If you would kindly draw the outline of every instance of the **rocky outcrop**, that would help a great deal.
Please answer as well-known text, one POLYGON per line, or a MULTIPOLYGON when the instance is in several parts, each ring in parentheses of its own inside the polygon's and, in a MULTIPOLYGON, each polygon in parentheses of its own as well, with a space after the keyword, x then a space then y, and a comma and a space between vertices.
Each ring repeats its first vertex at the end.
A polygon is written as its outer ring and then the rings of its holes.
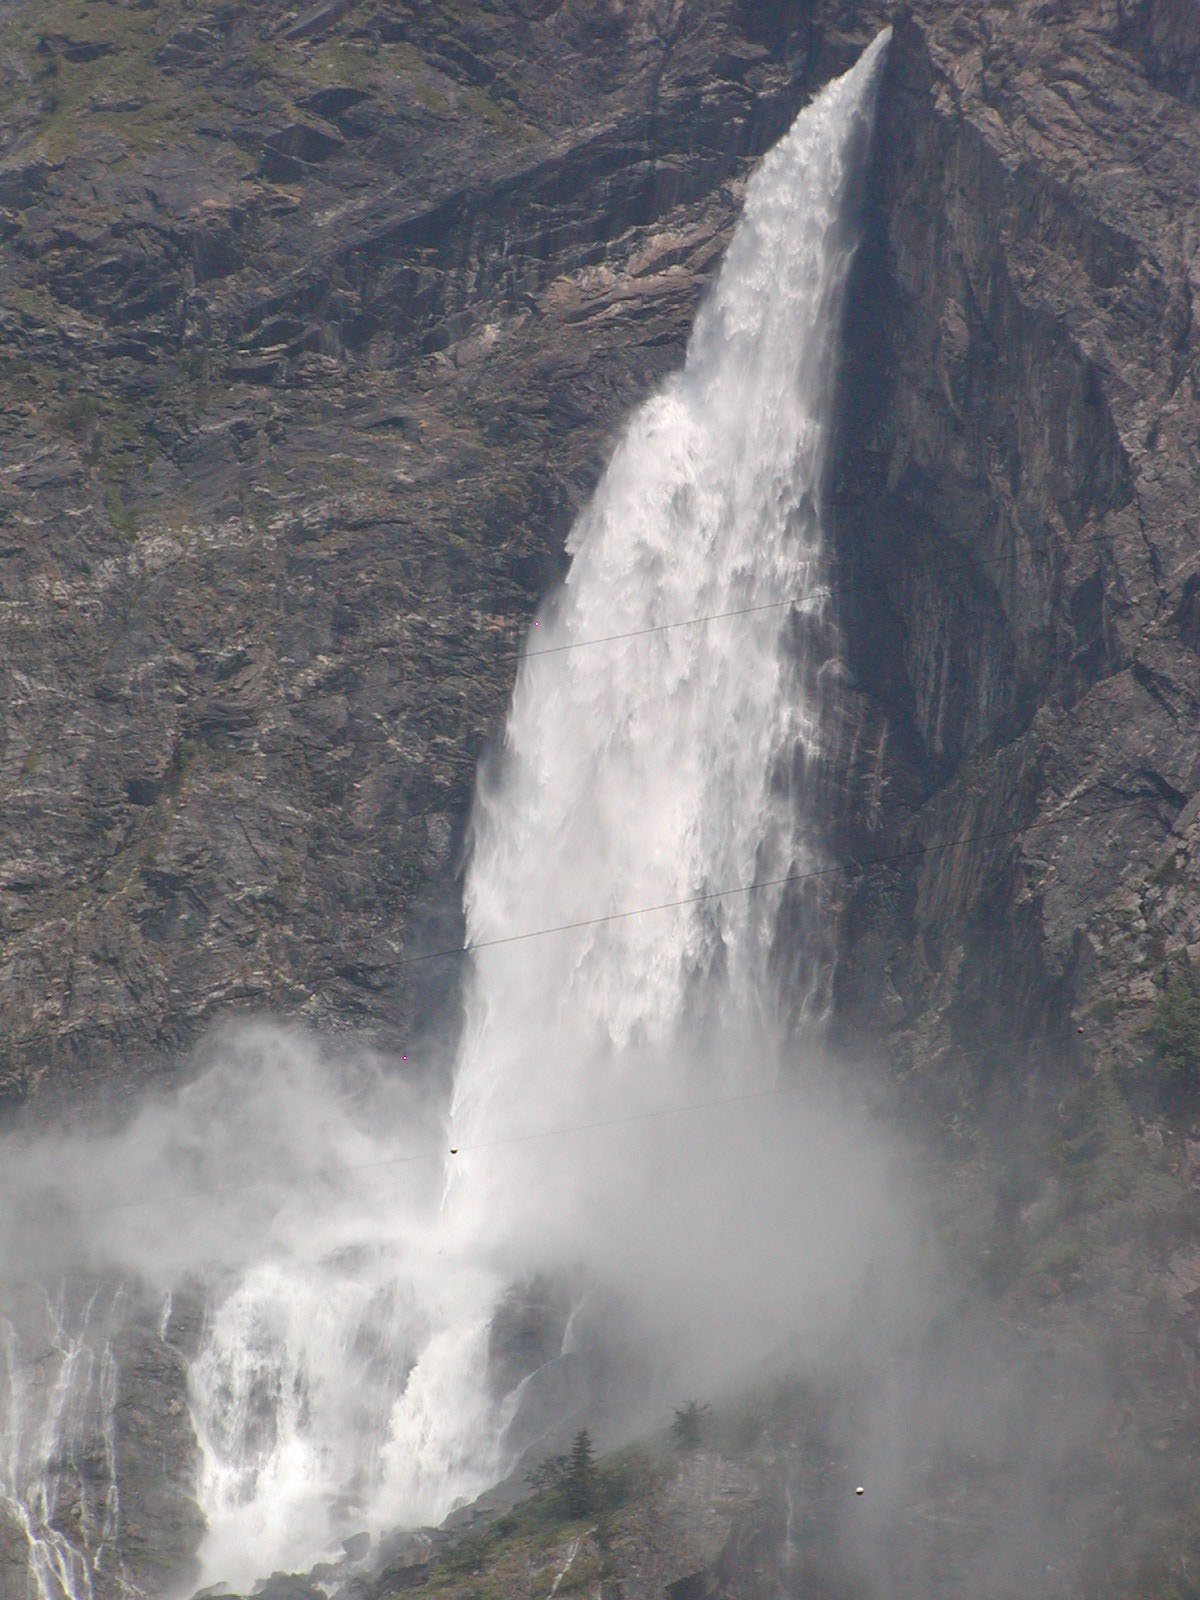
POLYGON ((0 1587, 0 1592, 13 1596, 15 1600, 24 1600, 30 1585, 28 1557, 28 1541, 16 1518, 6 1506, 0 1505, 0 1587))
POLYGON ((77 1271, 47 1289, 8 1276, 0 1332, 3 1338, 6 1451, 0 1474, 0 1594, 13 1600, 41 1600, 48 1588, 105 1600, 176 1594, 194 1580, 203 1518, 193 1496, 199 1453, 187 1403, 187 1367, 177 1337, 186 1333, 184 1314, 176 1312, 161 1329, 155 1308, 137 1298, 129 1285, 77 1271))
MULTIPOLYGON (((489 0, 484 6, 373 0, 313 6, 15 0, 0 71, 0 940, 0 1099, 54 1109, 167 1072, 215 1015, 269 1008, 400 1049, 455 1006, 457 964, 422 958, 461 941, 458 883, 476 764, 500 728, 520 640, 624 414, 680 357, 695 307, 719 260, 750 162, 894 9, 839 0, 489 0)), ((844 1041, 879 1050, 952 1125, 1037 1068, 1133 1062, 1165 971, 1200 944, 1200 549, 1195 328, 1200 37, 1193 0, 1068 0, 1056 6, 917 0, 896 15, 848 320, 830 519, 841 674, 822 800, 829 853, 849 869, 836 892, 835 1013, 844 1041)), ((177 1340, 135 1320, 114 1343, 119 1392, 103 1444, 119 1467, 124 1574, 149 1592, 183 1583, 201 1531, 187 1488, 196 1461, 177 1340)), ((589 1534, 570 1561, 606 1596, 776 1592, 781 1501, 712 1463, 642 1510, 618 1559, 589 1534)), ((1013 1234, 1046 1248, 1030 1282, 1064 1287, 1081 1252, 1119 1254, 1109 1238, 1045 1245, 1037 1208, 1096 1220, 1098 1175, 1080 1190, 1010 1196, 1013 1234)), ((499 1326, 492 1357, 509 1377, 553 1361, 555 1305, 499 1326)), ((1121 1303, 1164 1297, 1193 1349, 1193 1264, 1182 1245, 1121 1303)), ((1193 1461, 1177 1405, 1138 1391, 1165 1459, 1193 1461)), ((26 1581, 26 1535, 0 1507, 0 1592, 26 1581)), ((398 1593, 431 1577, 427 1551, 368 1588, 346 1575, 347 1595, 398 1593)), ((520 1573, 542 1595, 569 1556, 566 1541, 520 1573)), ((1137 1214, 1147 1238, 1175 1227, 1158 1195, 1137 1214)), ((82 1478, 64 1491, 64 1525, 99 1484, 82 1478)), ((1174 1172, 1190 1204, 1194 1150, 1174 1172)))
POLYGON ((550 1512, 539 1500, 527 1501, 504 1515, 464 1513, 469 1525, 456 1532, 425 1530, 384 1541, 372 1560, 323 1565, 309 1576, 276 1574, 254 1592, 264 1600, 319 1600, 329 1592, 334 1600, 392 1600, 401 1595, 476 1596, 484 1600, 538 1600, 549 1592, 588 1593, 606 1600, 774 1600, 781 1592, 781 1551, 786 1537, 780 1461, 770 1446, 751 1451, 700 1451, 678 1462, 630 1452, 606 1466, 612 1501, 593 1516, 572 1521, 550 1512))
POLYGON ((988 1071, 1031 1052, 1061 1063, 1083 1051, 1132 1060, 1165 961, 1200 941, 1192 798, 1200 787, 1200 667, 1189 628, 1200 548, 1200 457, 1196 449, 1195 172, 1200 122, 1179 78, 1146 73, 1145 39, 1165 36, 1167 9, 1129 16, 1078 3, 1048 16, 1025 7, 960 15, 951 29, 918 13, 897 28, 880 105, 868 231, 849 318, 840 453, 834 488, 837 575, 849 676, 832 805, 835 849, 852 859, 894 858, 850 882, 842 931, 839 1001, 847 1027, 885 1035, 936 1095, 971 1101, 988 1071))
POLYGON ((140 1591, 151 1595, 177 1592, 197 1575, 196 1557, 205 1520, 193 1496, 199 1453, 187 1401, 187 1364, 181 1351, 148 1326, 133 1324, 122 1329, 117 1346, 119 1389, 114 1416, 116 1478, 121 1487, 119 1545, 126 1576, 140 1591))

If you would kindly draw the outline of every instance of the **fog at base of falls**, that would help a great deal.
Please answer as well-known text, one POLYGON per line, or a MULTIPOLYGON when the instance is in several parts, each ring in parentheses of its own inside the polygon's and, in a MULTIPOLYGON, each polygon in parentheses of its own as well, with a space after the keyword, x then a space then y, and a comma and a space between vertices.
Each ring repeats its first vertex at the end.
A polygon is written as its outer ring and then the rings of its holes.
MULTIPOLYGON (((854 1342, 868 1305, 873 1336, 909 1314, 917 1248, 905 1187, 887 1140, 823 1078, 806 1044, 785 1036, 771 974, 787 885, 821 862, 798 773, 819 763, 824 578, 821 509, 841 300, 854 243, 853 202, 886 35, 807 109, 755 174, 720 277, 699 315, 683 370, 635 414, 570 542, 572 569, 539 618, 535 647, 519 672, 502 754, 480 783, 465 900, 472 963, 449 1103, 374 1058, 332 1055, 306 1036, 262 1024, 217 1035, 192 1083, 111 1136, 29 1139, 4 1151, 0 1273, 49 1307, 64 1274, 120 1279, 170 1327, 173 1296, 190 1292, 205 1309, 189 1361, 189 1400, 200 1448, 205 1578, 245 1585, 272 1569, 304 1567, 358 1528, 434 1522, 506 1473, 540 1426, 574 1418, 615 1434, 769 1363, 854 1342), (526 1388, 498 1381, 493 1319, 512 1289, 539 1278, 570 1302, 557 1354, 575 1374, 545 1416, 531 1415, 526 1388)), ((31 1379, 39 1315, 7 1320, 7 1404, 0 1496, 35 1545, 62 1448, 60 1414, 31 1379)), ((85 1600, 87 1585, 54 1577, 51 1551, 39 1600, 85 1600)), ((811 985, 787 1007, 819 1022, 825 994, 815 960, 811 985)), ((64 1340, 104 1354, 108 1331, 74 1327, 64 1340)), ((87 1366, 64 1359, 63 1395, 87 1366)))
MULTIPOLYGON (((881 1133, 811 1072, 752 1096, 645 1104, 639 1113, 541 1129, 503 1148, 503 1177, 524 1199, 500 1227, 468 1230, 443 1207, 444 1106, 426 1102, 375 1058, 332 1057, 316 1039, 267 1024, 231 1030, 208 1046, 211 1062, 182 1093, 146 1109, 121 1133, 88 1139, 45 1136, 6 1149, 0 1278, 23 1289, 6 1303, 11 1339, 0 1361, 0 1400, 19 1389, 22 1364, 40 1361, 38 1303, 72 1282, 98 1288, 103 1315, 70 1324, 89 1361, 112 1363, 112 1295, 165 1328, 181 1289, 207 1300, 206 1330, 189 1378, 202 1455, 199 1496, 211 1522, 203 1554, 204 1577, 246 1587, 270 1570, 306 1568, 355 1531, 434 1523, 513 1466, 513 1399, 488 1385, 489 1324, 506 1291, 537 1276, 564 1286, 577 1317, 562 1346, 590 1342, 604 1380, 572 1403, 602 1441, 656 1424, 671 1407, 803 1355, 823 1361, 867 1311, 902 1315, 917 1275, 904 1175, 881 1133)), ((30 1500, 38 1476, 50 1476, 60 1437, 32 1430, 0 1465, 0 1500, 30 1500)), ((84 1420, 92 1438, 104 1430, 100 1416, 84 1420)))

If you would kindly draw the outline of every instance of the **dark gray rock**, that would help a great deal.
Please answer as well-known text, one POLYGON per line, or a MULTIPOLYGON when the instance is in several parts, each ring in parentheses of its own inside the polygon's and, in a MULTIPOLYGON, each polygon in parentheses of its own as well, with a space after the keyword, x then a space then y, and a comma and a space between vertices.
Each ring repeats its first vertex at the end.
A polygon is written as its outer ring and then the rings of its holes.
POLYGON ((837 577, 849 674, 829 791, 833 849, 853 859, 899 858, 850 882, 844 905, 837 1002, 849 1032, 884 1033, 936 1095, 966 1105, 979 1086, 961 1067, 986 1072, 1031 1051, 1062 1066, 1102 1045, 1129 1060, 1153 990, 1146 955, 1183 950, 1200 936, 1195 916, 1151 917, 1157 941, 1113 937, 1112 921, 1141 899, 1164 854, 1174 851, 1181 877, 1196 885, 1191 849, 1170 844, 1172 826, 1200 784, 1200 672, 1187 638, 1188 598, 1200 547, 1200 468, 1194 432, 1195 341, 1190 310, 1195 265, 1174 230, 1195 214, 1196 117, 1115 51, 1085 5, 1052 18, 978 13, 947 31, 933 12, 897 29, 881 100, 868 228, 850 308, 835 500, 837 577), (1078 1043, 1075 1025, 1100 998, 1119 996, 1126 1028, 1078 1043))
MULTIPOLYGON (((744 174, 818 84, 849 62, 890 10, 830 0, 589 3, 505 0, 461 10, 370 0, 301 10, 169 1, 148 10, 16 0, 0 65, 0 422, 0 791, 1 1096, 47 1113, 163 1075, 218 1014, 271 1010, 403 1048, 422 1025, 454 1017, 457 965, 409 960, 461 941, 458 881, 476 762, 500 727, 523 627, 561 566, 564 537, 628 409, 674 366, 735 217, 744 174)), ((832 690, 821 816, 833 860, 885 863, 826 883, 837 943, 833 1002, 844 1041, 880 1053, 952 1125, 1024 1090, 1027 1067, 1067 1077, 1103 1059, 1132 1064, 1166 967, 1200 945, 1200 595, 1196 413, 1197 12, 1191 0, 1068 0, 1056 6, 918 0, 896 23, 850 307, 831 500, 841 676, 832 690)), ((195 1448, 178 1407, 199 1310, 180 1305, 162 1344, 143 1327, 122 1343, 118 1435, 129 1568, 150 1583, 184 1583, 198 1528, 185 1488, 195 1448)), ((513 1377, 545 1364, 552 1315, 497 1331, 496 1370, 513 1377)), ((721 1544, 653 1574, 654 1589, 716 1569, 721 1544)), ((0 1589, 20 1555, 20 1531, 0 1521, 0 1589)), ((797 902, 789 927, 812 928, 812 904, 797 902)))
POLYGON ((256 1585, 254 1592, 255 1600, 327 1600, 325 1590, 308 1578, 300 1575, 277 1573, 256 1585))
POLYGON ((15 1600, 24 1600, 30 1589, 31 1582, 28 1569, 28 1541, 23 1530, 5 1506, 0 1505, 0 1593, 15 1600))
MULTIPOLYGON (((522 627, 561 565, 562 539, 626 410, 676 361, 737 209, 739 179, 818 82, 849 62, 884 14, 830 3, 488 7, 448 32, 426 8, 365 3, 277 19, 246 8, 162 8, 135 30, 97 12, 89 38, 26 4, 1 89, 8 118, 0 197, 16 231, 2 261, 7 351, 0 386, 10 465, 0 485, 3 675, 0 957, 12 1022, 0 1043, 3 1094, 69 1103, 98 1088, 117 1095, 163 1069, 220 1013, 269 1009, 399 1046, 456 1010, 457 963, 409 960, 460 942, 457 878, 476 761, 500 725, 522 627), (87 93, 68 133, 57 113, 56 72, 87 93), (138 105, 113 98, 131 67, 161 75, 138 105), (296 167, 273 177, 255 167, 266 148, 296 167)), ((840 948, 834 998, 848 1040, 883 1043, 955 1100, 967 1061, 986 1074, 1115 1000, 1117 1054, 1131 1060, 1164 963, 1199 943, 1191 834, 1172 831, 1197 788, 1195 335, 1193 330, 1196 12, 1189 0, 1076 0, 1053 11, 924 0, 901 18, 889 58, 847 340, 834 504, 834 570, 845 667, 824 799, 835 858, 895 861, 830 889, 840 948)), ((797 904, 788 928, 812 930, 813 906, 797 904)))
POLYGON ((117 1337, 118 1397, 115 1413, 116 1468, 121 1494, 120 1550, 128 1577, 149 1594, 179 1593, 197 1574, 196 1556, 205 1522, 193 1496, 199 1453, 187 1402, 187 1364, 182 1354, 147 1327, 134 1323, 123 1328, 117 1337))
POLYGON ((562 1353, 563 1339, 571 1311, 571 1297, 566 1287, 539 1276, 528 1282, 513 1285, 497 1307, 489 1327, 488 1346, 489 1383, 498 1399, 508 1394, 540 1368, 557 1359, 562 1353))

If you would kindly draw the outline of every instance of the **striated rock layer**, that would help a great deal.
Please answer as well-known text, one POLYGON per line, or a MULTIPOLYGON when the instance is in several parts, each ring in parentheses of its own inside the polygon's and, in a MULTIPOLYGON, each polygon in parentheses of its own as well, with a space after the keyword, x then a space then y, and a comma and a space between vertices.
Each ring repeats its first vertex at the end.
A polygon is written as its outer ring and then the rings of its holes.
MULTIPOLYGON (((814 90, 895 20, 847 329, 830 517, 841 658, 822 794, 829 852, 852 868, 830 896, 839 947, 833 998, 842 1038, 880 1050, 948 1122, 971 1118, 1029 1062, 1134 1061, 1165 973, 1200 943, 1200 483, 1195 325, 1200 154, 1200 25, 1194 0, 1074 0, 850 5, 849 0, 336 0, 307 9, 205 1, 11 0, 0 55, 0 878, 0 1102, 52 1108, 98 1092, 119 1097, 167 1069, 213 1016, 268 1008, 403 1049, 413 1029, 453 1012, 456 964, 410 960, 461 940, 457 879, 476 764, 501 726, 518 644, 624 413, 674 365, 733 223, 745 172, 814 90)), ((1194 1145, 1185 1148, 1149 1278, 1118 1250, 1051 1231, 1012 1297, 1073 1293, 1087 1249, 1108 1250, 1123 1369, 1159 1368, 1131 1393, 1189 1518, 1197 1435, 1179 1396, 1195 1381, 1194 1145), (1168 1318, 1172 1369, 1136 1320, 1144 1303, 1168 1318)), ((113 1348, 119 1402, 109 1452, 123 1475, 123 1560, 139 1585, 183 1581, 198 1537, 184 1331, 140 1320, 113 1348)), ((756 1565, 726 1523, 669 1573, 632 1546, 621 1581, 692 1595, 746 1588, 756 1565)), ((1138 1140, 1102 1093, 1078 1207, 1090 1226, 1137 1184, 1138 1140)), ((1003 1250, 1077 1202, 1063 1192, 1001 1195, 988 1270, 1003 1284, 1003 1250)), ((25 1535, 0 1512, 0 1592, 25 1583, 25 1535)), ((92 1442, 69 1503, 97 1498, 112 1463, 92 1442)), ((727 1486, 716 1467, 692 1497, 699 1516, 727 1486)), ((586 1537, 580 1567, 601 1583, 608 1555, 586 1537)), ((1143 1503, 1165 1506, 1166 1473, 1143 1503)))
MULTIPOLYGON (((460 937, 456 879, 476 762, 499 727, 523 625, 560 566, 563 537, 623 414, 677 359, 728 233, 748 164, 889 16, 887 6, 735 0, 496 0, 431 7, 394 0, 289 7, 18 0, 5 14, 0 161, 0 397, 7 448, 0 474, 0 968, 6 1000, 0 1085, 9 1101, 127 1087, 169 1063, 215 1013, 270 1008, 403 1046, 411 1028, 453 1004, 455 963, 405 964, 460 937)), ((900 16, 880 105, 877 155, 848 331, 833 519, 845 666, 827 786, 830 847, 847 860, 896 856, 841 889, 838 1006, 847 1034, 884 1040, 953 1108, 967 1059, 983 1069, 1016 1035, 1071 1052, 1078 1017, 1117 1017, 1130 1055, 1166 960, 1200 940, 1192 798, 1200 785, 1200 593, 1194 328, 1200 41, 1191 0, 1074 0, 1053 8, 925 0, 900 16)))

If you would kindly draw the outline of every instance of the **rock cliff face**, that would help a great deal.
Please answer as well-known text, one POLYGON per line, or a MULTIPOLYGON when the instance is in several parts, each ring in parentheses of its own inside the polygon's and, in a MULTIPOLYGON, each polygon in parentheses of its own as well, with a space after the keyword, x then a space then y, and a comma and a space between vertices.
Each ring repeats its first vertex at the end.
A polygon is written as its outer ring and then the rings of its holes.
MULTIPOLYGON (((3 970, 10 1003, 2 1077, 9 1097, 158 1067, 216 1011, 267 1007, 398 1040, 452 986, 453 967, 405 957, 457 940, 455 881, 475 764, 501 718, 516 644, 623 412, 673 362, 728 230, 745 165, 883 18, 830 6, 741 7, 696 5, 269 8, 17 6, 11 16, 4 165, 5 417, 3 970)), ((853 858, 959 837, 975 841, 871 874, 846 895, 840 1005, 857 1028, 899 1027, 913 1059, 974 1049, 1015 1002, 1030 1036, 1098 997, 1139 1014, 1163 954, 1195 941, 1186 804, 1196 787, 1194 185, 1197 144, 1195 11, 1181 4, 917 8, 899 27, 882 100, 866 242, 850 319, 836 504, 839 600, 849 669, 831 840, 853 858)))
MULTIPOLYGON (((6 458, 3 470, 0 953, 9 1022, 0 1045, 0 1083, 8 1100, 130 1082, 165 1066, 216 1012, 267 1008, 402 1043, 414 1021, 453 1002, 454 963, 404 964, 459 937, 456 875, 476 761, 498 728, 524 623, 559 567, 563 536, 625 410, 675 361, 731 223, 745 166, 885 19, 884 9, 798 1, 768 8, 725 0, 281 7, 56 1, 8 8, 0 163, 6 458)), ((1194 272, 1199 36, 1190 0, 976 8, 930 0, 902 18, 891 56, 849 336, 836 501, 838 598, 849 669, 831 795, 831 846, 857 859, 958 837, 974 841, 855 880, 845 894, 838 998, 849 1028, 896 1035, 910 1059, 958 1061, 1016 1008, 1030 1037, 1100 998, 1137 1024, 1164 956, 1197 940, 1189 800, 1198 785, 1194 272)))
POLYGON ((1130 1061, 1165 960, 1200 939, 1194 796, 1200 786, 1200 675, 1193 614, 1200 546, 1196 339, 1191 307, 1197 272, 1195 8, 1071 6, 1047 14, 1017 5, 899 27, 881 105, 869 241, 861 256, 849 333, 836 503, 839 585, 850 672, 833 833, 845 855, 902 859, 853 883, 843 927, 842 1012, 874 1029, 889 1024, 914 1070, 946 1089, 965 1057, 985 1072, 1025 1037, 1059 1060, 1099 1045, 1130 1061))
MULTIPOLYGON (((499 729, 524 626, 561 567, 563 539, 626 410, 673 366, 732 224, 746 170, 818 85, 849 62, 894 8, 839 0, 329 0, 308 10, 227 0, 9 0, 0 63, 0 643, 0 1102, 52 1108, 161 1076, 216 1014, 268 1008, 402 1048, 411 1029, 454 1008, 456 965, 410 959, 459 942, 458 873, 476 764, 499 729)), ((1200 456, 1194 299, 1200 226, 1200 15, 1192 0, 915 1, 895 21, 848 320, 831 506, 832 568, 842 657, 823 792, 828 849, 853 869, 836 894, 836 1017, 845 1038, 880 1049, 951 1120, 1029 1064, 1135 1058, 1157 985, 1182 952, 1200 957, 1200 456)), ((148 1586, 184 1574, 199 1531, 184 1486, 194 1463, 178 1343, 139 1322, 118 1349, 128 1571, 148 1586)), ((0 1592, 24 1582, 25 1536, 0 1513, 0 1592)), ((1194 1328, 1195 1262, 1173 1259, 1172 1313, 1194 1328)), ((686 1594, 715 1592, 708 1549, 686 1594)))
POLYGON ((729 231, 746 162, 780 133, 816 81, 850 60, 871 24, 844 38, 801 11, 764 27, 754 7, 667 4, 335 5, 300 14, 282 7, 63 4, 11 8, 0 194, 4 205, 4 510, 2 969, 9 1002, 0 1076, 9 1099, 130 1081, 163 1064, 216 1012, 266 1007, 398 1041, 434 995, 453 990, 454 966, 403 966, 409 954, 459 941, 456 874, 477 758, 499 725, 524 624, 560 564, 563 537, 623 414, 679 356, 696 303, 729 231))

